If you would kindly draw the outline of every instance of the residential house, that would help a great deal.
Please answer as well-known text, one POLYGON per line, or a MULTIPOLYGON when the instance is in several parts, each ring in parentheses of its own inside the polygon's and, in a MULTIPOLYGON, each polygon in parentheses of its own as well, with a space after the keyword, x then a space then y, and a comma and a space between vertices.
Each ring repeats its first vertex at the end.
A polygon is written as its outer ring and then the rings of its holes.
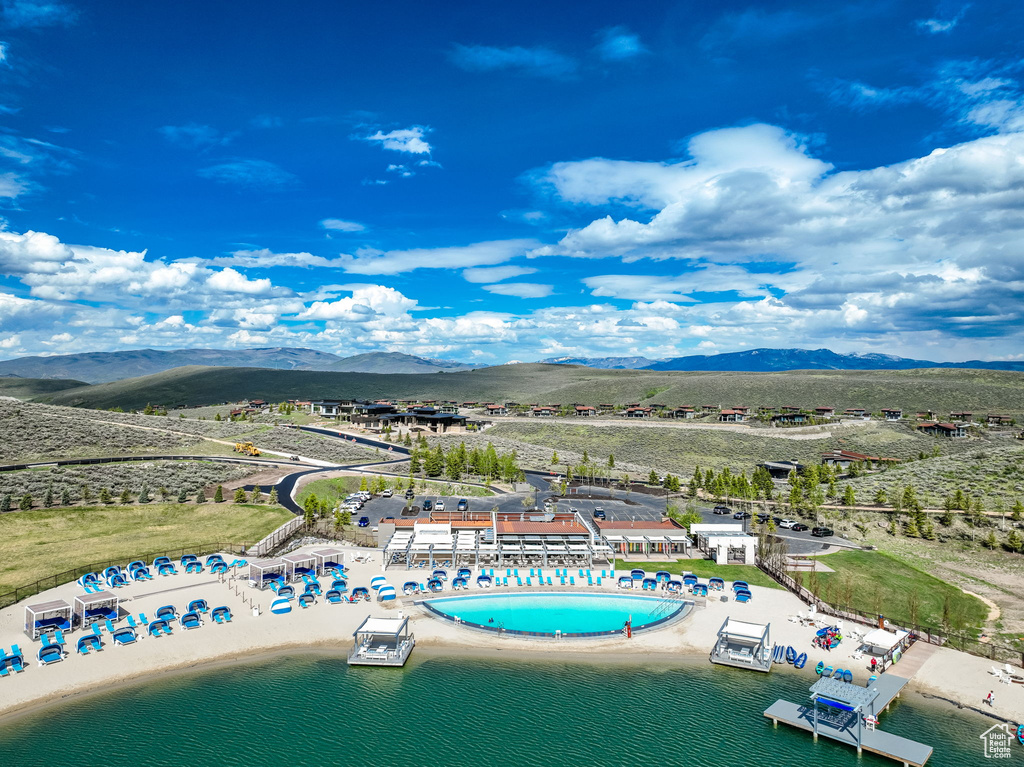
POLYGON ((816 417, 827 418, 832 418, 835 414, 835 408, 828 406, 820 406, 814 408, 816 417))
POLYGON ((844 470, 854 463, 865 463, 870 462, 874 464, 883 463, 896 463, 900 459, 872 456, 838 449, 822 454, 821 463, 824 465, 831 465, 844 470))
POLYGON ((456 403, 449 402, 445 402, 440 405, 440 412, 444 414, 450 414, 457 415, 459 412, 459 408, 456 403))
POLYGON ((309 411, 311 415, 317 415, 327 418, 347 418, 351 416, 356 402, 350 399, 322 399, 309 401, 309 411))
POLYGON ((953 421, 964 421, 968 422, 972 420, 973 416, 973 413, 964 411, 965 412, 950 412, 950 419, 953 421))
POLYGON ((649 418, 652 414, 652 408, 635 405, 626 409, 625 416, 629 418, 649 418))
POLYGON ((917 420, 926 420, 930 421, 934 419, 935 415, 934 411, 930 410, 919 411, 916 415, 917 420))
POLYGON ((781 406, 780 409, 781 413, 797 413, 801 412, 801 408, 799 406, 795 406, 789 405, 791 406, 781 406))
POLYGON ((576 405, 574 408, 576 417, 591 417, 597 414, 596 408, 592 406, 576 405))
POLYGON ((935 436, 940 436, 950 438, 962 438, 967 436, 968 424, 960 423, 942 423, 930 421, 926 421, 918 425, 918 429, 925 433, 935 436))
POLYGON ((800 425, 808 423, 810 417, 806 414, 801 412, 786 412, 779 414, 773 415, 770 420, 773 425, 800 425))
POLYGON ((692 406, 680 406, 671 411, 670 417, 681 419, 693 419, 696 415, 695 408, 692 406))
POLYGON ((769 473, 773 479, 787 479, 792 471, 796 471, 799 474, 805 467, 797 462, 789 460, 784 460, 780 461, 767 461, 761 464, 769 473))
POLYGON ((705 405, 701 405, 701 410, 703 414, 710 414, 720 409, 718 405, 703 404, 705 405))
POLYGON ((881 412, 886 421, 898 421, 902 419, 903 415, 902 409, 887 408, 883 408, 881 412))
POLYGON ((1014 419, 1008 415, 1002 415, 990 414, 986 416, 986 421, 989 426, 1011 425, 1014 419))
POLYGON ((868 411, 863 408, 848 408, 844 410, 844 415, 846 416, 862 418, 868 416, 868 411))
POLYGON ((534 417, 551 417, 555 416, 557 412, 557 408, 549 406, 536 406, 532 408, 531 412, 534 417))
POLYGON ((508 414, 507 406, 496 404, 486 405, 486 411, 488 415, 497 416, 503 416, 508 414))
POLYGON ((720 410, 718 421, 723 422, 742 422, 746 420, 746 414, 741 411, 731 408, 729 408, 720 410))

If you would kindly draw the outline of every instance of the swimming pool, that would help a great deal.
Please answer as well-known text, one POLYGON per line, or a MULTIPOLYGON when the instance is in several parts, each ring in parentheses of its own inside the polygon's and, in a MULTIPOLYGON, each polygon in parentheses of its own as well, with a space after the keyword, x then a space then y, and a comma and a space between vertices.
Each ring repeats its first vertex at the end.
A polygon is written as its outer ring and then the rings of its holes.
POLYGON ((498 595, 485 595, 430 599, 420 603, 435 615, 472 627, 539 637, 552 637, 557 634, 564 637, 617 635, 621 632, 627 620, 631 620, 633 631, 654 627, 686 614, 692 604, 681 600, 627 595, 563 593, 511 593, 498 595))

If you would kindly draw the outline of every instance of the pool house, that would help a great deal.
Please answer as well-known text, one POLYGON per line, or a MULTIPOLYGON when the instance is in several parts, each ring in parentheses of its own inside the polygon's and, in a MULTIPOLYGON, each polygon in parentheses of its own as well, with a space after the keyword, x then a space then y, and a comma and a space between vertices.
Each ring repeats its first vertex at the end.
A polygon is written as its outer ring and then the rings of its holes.
POLYGON ((47 602, 27 605, 25 609, 25 633, 33 640, 37 639, 43 634, 52 633, 57 630, 68 631, 72 630, 72 606, 62 598, 47 602))
POLYGON ((110 592, 104 591, 93 592, 76 596, 73 601, 73 624, 85 628, 97 622, 108 620, 117 620, 119 612, 119 597, 110 592))
POLYGON ((690 530, 695 538, 697 548, 706 556, 721 565, 732 563, 754 564, 758 541, 757 537, 744 532, 743 526, 739 524, 708 524, 692 524, 690 530))
POLYGON ((354 645, 348 657, 348 665, 388 666, 399 667, 405 664, 415 645, 415 637, 409 630, 409 619, 405 617, 389 618, 367 617, 354 633, 354 645))
POLYGON ((547 566, 551 565, 592 566, 595 561, 610 562, 615 554, 605 541, 575 513, 530 514, 526 513, 470 512, 455 518, 445 515, 445 522, 434 516, 429 520, 396 520, 394 531, 385 546, 385 565, 404 565, 408 568, 434 565, 440 562, 477 567, 484 563, 502 566, 507 564, 547 566))
POLYGON ((739 621, 728 616, 718 632, 718 637, 709 657, 712 663, 767 672, 771 671, 773 646, 770 637, 770 624, 759 624, 739 621))
POLYGON ((692 541, 686 530, 670 519, 656 521, 644 520, 598 520, 594 521, 605 544, 611 548, 613 556, 625 559, 650 559, 656 561, 673 560, 689 556, 692 541))

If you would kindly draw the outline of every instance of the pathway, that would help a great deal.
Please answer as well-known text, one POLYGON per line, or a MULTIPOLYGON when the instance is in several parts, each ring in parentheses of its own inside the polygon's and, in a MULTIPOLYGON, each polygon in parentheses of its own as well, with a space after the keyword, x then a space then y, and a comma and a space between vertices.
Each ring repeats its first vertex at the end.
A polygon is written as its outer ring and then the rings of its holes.
POLYGON ((907 679, 912 679, 928 659, 938 650, 938 646, 921 641, 917 641, 907 651, 903 653, 898 665, 894 672, 907 679))

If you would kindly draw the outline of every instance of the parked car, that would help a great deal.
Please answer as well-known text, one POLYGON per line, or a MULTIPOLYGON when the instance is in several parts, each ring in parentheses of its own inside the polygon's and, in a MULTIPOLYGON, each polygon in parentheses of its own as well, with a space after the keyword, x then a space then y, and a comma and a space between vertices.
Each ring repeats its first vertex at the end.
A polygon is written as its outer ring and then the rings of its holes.
POLYGON ((361 516, 358 521, 358 527, 369 527, 369 518, 366 516, 361 516))
POLYGON ((405 498, 408 500, 414 499, 415 495, 414 491, 410 488, 406 490, 405 494, 405 498))
POLYGON ((783 519, 778 522, 778 527, 785 529, 791 529, 796 524, 796 521, 788 519, 783 519))
POLYGON ((390 488, 386 488, 388 489, 383 490, 381 494, 382 497, 384 497, 388 498, 393 496, 393 490, 390 488))
POLYGON ((714 506, 713 513, 717 515, 724 515, 732 513, 732 511, 729 507, 721 505, 714 506))
POLYGON ((733 519, 750 519, 752 515, 748 512, 740 511, 733 514, 733 519))
POLYGON ((593 514, 595 519, 606 519, 606 514, 605 510, 601 507, 595 507, 593 514))
POLYGON ((423 501, 422 505, 422 509, 429 512, 433 510, 433 505, 432 501, 428 499, 423 501))
POLYGON ((469 502, 468 504, 468 499, 463 498, 458 501, 457 508, 458 511, 464 511, 468 510, 469 502))
POLYGON ((445 509, 445 504, 444 500, 439 499, 436 503, 435 506, 435 510, 438 511, 444 511, 445 509))
POLYGON ((809 530, 809 528, 806 524, 800 523, 795 523, 790 529, 795 532, 805 532, 809 530))
POLYGON ((764 514, 757 514, 757 523, 764 524, 768 522, 771 516, 764 514))
POLYGON ((830 528, 826 527, 816 527, 811 530, 811 535, 817 537, 826 537, 834 535, 834 530, 830 528))

